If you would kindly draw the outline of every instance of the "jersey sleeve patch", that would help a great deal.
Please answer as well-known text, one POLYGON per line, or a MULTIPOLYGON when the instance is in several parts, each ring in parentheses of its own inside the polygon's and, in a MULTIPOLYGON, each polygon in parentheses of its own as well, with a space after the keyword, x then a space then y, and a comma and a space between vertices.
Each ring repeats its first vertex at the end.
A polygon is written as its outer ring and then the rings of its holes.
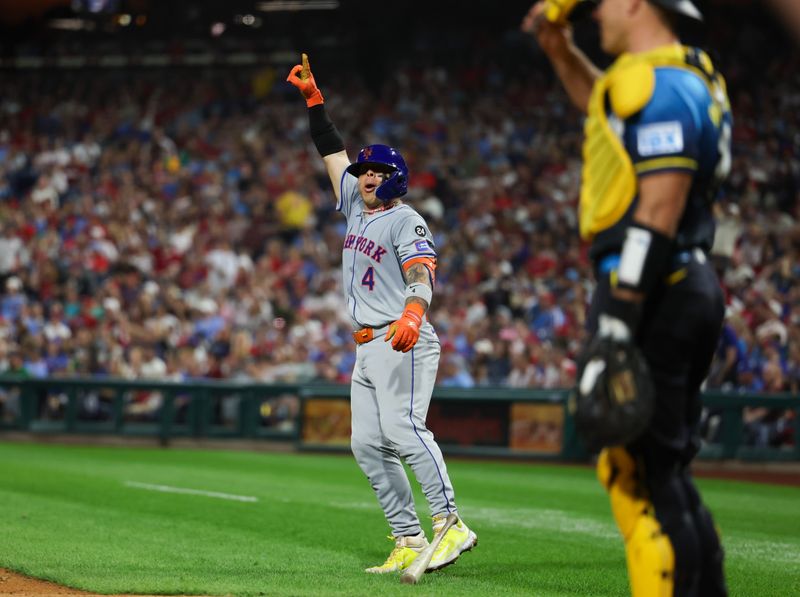
POLYGON ((668 122, 661 122, 643 125, 638 128, 637 133, 637 149, 640 156, 646 157, 669 154, 678 154, 684 151, 684 144, 683 127, 679 121, 672 121, 668 122))

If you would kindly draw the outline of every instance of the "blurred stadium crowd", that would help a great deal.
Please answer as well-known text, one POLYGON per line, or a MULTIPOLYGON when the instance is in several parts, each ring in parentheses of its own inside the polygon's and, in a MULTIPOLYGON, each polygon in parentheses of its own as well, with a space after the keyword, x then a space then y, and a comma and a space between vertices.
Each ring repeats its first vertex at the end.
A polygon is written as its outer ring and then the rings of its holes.
MULTIPOLYGON (((335 211, 328 180, 309 138, 304 105, 278 71, 182 70, 136 71, 5 73, 0 119, 0 375, 57 376, 108 376, 181 380, 201 378, 249 379, 267 382, 348 381, 355 355, 342 295, 339 268, 344 222, 335 211)), ((368 142, 390 142, 404 153, 412 173, 408 201, 428 218, 439 253, 438 277, 431 317, 444 346, 438 381, 443 386, 567 387, 573 383, 592 283, 586 255, 576 233, 576 208, 580 177, 581 124, 548 71, 534 60, 520 73, 520 63, 475 58, 456 67, 405 65, 386 74, 377 96, 358 77, 319 69, 316 74, 331 113, 352 153, 368 142)), ((726 324, 708 387, 743 391, 800 392, 800 66, 797 52, 772 56, 768 64, 755 64, 747 52, 765 40, 746 28, 730 40, 721 32, 714 41, 723 46, 721 68, 728 78, 735 118, 733 173, 716 206, 720 223, 713 252, 728 297, 726 324), (754 68, 771 84, 752 85, 754 68)), ((751 411, 755 443, 771 442, 782 435, 787 415, 751 411)))

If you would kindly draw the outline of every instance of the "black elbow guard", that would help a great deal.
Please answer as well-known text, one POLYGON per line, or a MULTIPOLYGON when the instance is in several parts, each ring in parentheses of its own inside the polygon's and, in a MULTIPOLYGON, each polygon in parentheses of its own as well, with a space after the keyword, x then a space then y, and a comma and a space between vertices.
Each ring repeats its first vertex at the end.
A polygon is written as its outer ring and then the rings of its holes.
POLYGON ((315 145, 318 151, 322 157, 343 151, 345 149, 344 142, 340 134, 328 116, 322 103, 308 109, 310 134, 315 145))

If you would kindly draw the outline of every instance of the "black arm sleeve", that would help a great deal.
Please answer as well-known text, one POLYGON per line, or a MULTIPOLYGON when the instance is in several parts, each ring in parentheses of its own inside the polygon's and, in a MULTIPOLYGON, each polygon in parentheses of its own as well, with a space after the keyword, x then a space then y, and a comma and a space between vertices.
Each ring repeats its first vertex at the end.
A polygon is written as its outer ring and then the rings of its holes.
POLYGON ((310 134, 317 149, 322 157, 343 151, 345 149, 344 142, 339 132, 328 116, 322 103, 308 109, 310 134))

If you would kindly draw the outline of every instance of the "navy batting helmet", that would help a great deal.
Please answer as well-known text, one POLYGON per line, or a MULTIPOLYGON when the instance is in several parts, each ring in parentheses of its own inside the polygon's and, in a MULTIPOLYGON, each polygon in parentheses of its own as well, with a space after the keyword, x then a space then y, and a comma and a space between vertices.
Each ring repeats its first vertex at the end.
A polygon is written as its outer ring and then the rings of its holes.
POLYGON ((365 146, 359 153, 357 161, 349 165, 346 171, 357 178, 368 167, 391 167, 393 171, 390 176, 379 185, 376 191, 376 196, 384 202, 405 195, 408 189, 408 169, 402 155, 391 147, 380 144, 365 146))

